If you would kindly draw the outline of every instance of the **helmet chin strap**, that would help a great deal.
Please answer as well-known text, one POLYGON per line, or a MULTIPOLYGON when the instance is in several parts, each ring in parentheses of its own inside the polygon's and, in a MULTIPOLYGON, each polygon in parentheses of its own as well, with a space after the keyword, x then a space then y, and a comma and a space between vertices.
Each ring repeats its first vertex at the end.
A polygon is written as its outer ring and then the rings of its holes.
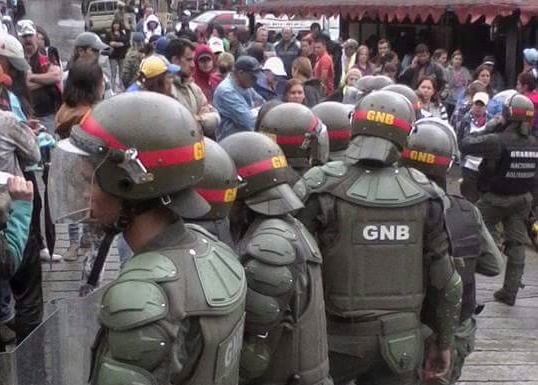
POLYGON ((169 198, 164 200, 163 197, 153 199, 139 202, 123 200, 119 215, 117 219, 112 226, 110 226, 108 231, 111 231, 117 234, 125 231, 129 225, 133 222, 134 218, 150 210, 162 208, 167 208, 167 206, 170 202, 169 198))

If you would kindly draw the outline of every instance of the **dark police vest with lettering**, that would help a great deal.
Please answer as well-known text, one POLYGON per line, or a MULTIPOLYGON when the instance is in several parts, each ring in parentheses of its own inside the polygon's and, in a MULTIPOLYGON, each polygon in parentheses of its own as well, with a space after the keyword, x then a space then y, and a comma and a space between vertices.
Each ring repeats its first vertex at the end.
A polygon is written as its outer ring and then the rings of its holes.
POLYGON ((494 170, 490 172, 487 166, 487 162, 483 161, 479 170, 479 184, 481 191, 496 193, 502 195, 516 195, 531 192, 533 188, 538 160, 538 139, 532 135, 525 137, 518 134, 512 131, 507 131, 498 134, 501 140, 502 152, 500 160, 498 161, 494 170))
POLYGON ((476 307, 476 287, 474 274, 476 269, 477 258, 480 254, 481 243, 480 238, 480 226, 473 212, 474 208, 472 204, 464 198, 457 196, 448 196, 450 202, 450 206, 445 212, 445 222, 450 236, 452 247, 452 254, 453 258, 461 258, 465 264, 456 263, 457 270, 462 279, 464 289, 462 299, 462 304, 460 320, 461 322, 471 317, 476 307))

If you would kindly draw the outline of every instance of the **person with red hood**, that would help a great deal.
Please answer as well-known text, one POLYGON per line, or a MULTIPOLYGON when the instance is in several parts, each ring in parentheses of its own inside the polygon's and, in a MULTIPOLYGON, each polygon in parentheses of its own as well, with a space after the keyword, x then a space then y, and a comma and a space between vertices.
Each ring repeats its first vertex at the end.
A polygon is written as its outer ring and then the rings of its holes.
POLYGON ((211 102, 213 98, 214 91, 222 79, 215 70, 215 57, 209 46, 200 43, 196 48, 194 53, 195 67, 193 77, 194 82, 201 88, 208 101, 211 102))
POLYGON ((516 87, 518 92, 528 97, 532 102, 534 106, 535 112, 535 116, 534 120, 532 124, 533 132, 536 136, 538 133, 538 120, 536 117, 538 113, 538 90, 536 90, 537 83, 535 78, 532 72, 523 72, 518 76, 517 83, 516 87))

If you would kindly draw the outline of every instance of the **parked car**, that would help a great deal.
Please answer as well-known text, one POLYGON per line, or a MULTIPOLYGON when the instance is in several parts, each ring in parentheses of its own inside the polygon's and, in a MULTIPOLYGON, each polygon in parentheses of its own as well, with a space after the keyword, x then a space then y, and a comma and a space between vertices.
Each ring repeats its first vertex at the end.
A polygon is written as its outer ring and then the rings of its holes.
POLYGON ((85 31, 90 31, 98 34, 102 34, 109 30, 111 26, 117 6, 117 0, 93 0, 88 3, 85 18, 85 31))
POLYGON ((229 10, 211 10, 201 14, 192 19, 189 24, 190 28, 195 32, 204 34, 207 28, 210 23, 217 23, 221 25, 227 34, 233 26, 239 30, 248 30, 248 18, 244 15, 238 14, 237 12, 229 10))

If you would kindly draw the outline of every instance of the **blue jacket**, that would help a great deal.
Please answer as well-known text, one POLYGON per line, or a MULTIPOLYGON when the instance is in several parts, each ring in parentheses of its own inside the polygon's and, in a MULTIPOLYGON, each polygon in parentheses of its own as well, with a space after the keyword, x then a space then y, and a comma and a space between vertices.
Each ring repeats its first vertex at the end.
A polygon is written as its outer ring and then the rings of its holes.
POLYGON ((213 98, 213 104, 220 114, 221 120, 216 132, 216 139, 219 141, 232 134, 243 131, 253 131, 255 127, 256 115, 251 110, 261 105, 265 101, 253 88, 245 89, 240 88, 236 83, 232 74, 230 74, 219 84, 215 91, 213 98))
POLYGON ((285 77, 280 76, 276 76, 277 85, 274 91, 268 86, 267 81, 264 75, 260 74, 253 88, 260 95, 267 101, 274 99, 282 100, 285 92, 286 81, 287 81, 285 77))

